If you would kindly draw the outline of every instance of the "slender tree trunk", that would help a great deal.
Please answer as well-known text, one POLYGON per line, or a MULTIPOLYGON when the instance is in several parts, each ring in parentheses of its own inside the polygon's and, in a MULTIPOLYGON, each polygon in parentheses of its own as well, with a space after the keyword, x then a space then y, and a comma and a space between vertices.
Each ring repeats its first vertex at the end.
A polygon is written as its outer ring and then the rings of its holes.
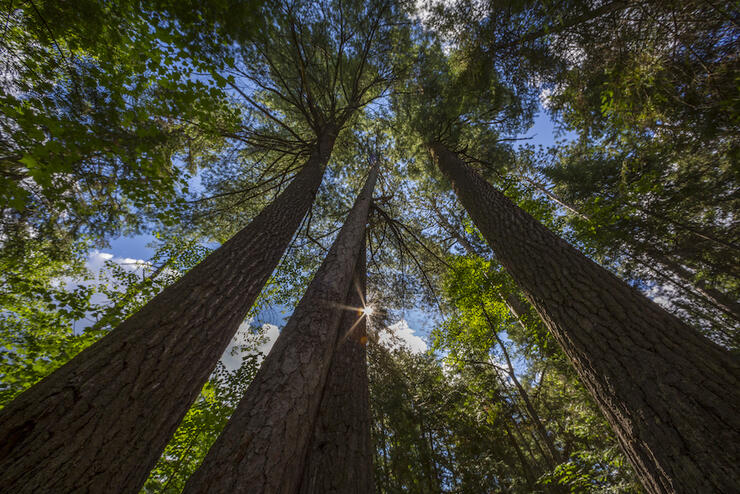
POLYGON ((687 284, 694 287, 697 292, 711 303, 715 307, 733 318, 736 322, 740 322, 740 303, 734 298, 716 289, 701 279, 696 279, 692 273, 678 262, 667 255, 652 247, 643 247, 649 256, 664 266, 687 284))
POLYGON ((366 278, 366 254, 364 246, 358 256, 353 283, 345 300, 346 306, 353 309, 344 311, 339 327, 337 348, 332 359, 309 449, 299 492, 303 494, 342 494, 346 493, 369 494, 375 493, 373 465, 373 449, 370 436, 369 394, 366 355, 366 316, 359 310, 364 307, 366 278))
POLYGON ((339 306, 345 299, 351 285, 357 257, 363 245, 372 192, 377 176, 377 166, 374 166, 341 231, 301 300, 220 436, 210 450, 200 467, 186 483, 184 493, 295 493, 299 487, 306 457, 331 360, 336 344, 343 309, 339 306))
MULTIPOLYGON (((553 467, 562 461, 561 454, 555 447, 530 400, 528 394, 519 381, 507 350, 485 308, 481 307, 490 329, 503 353, 508 369, 508 373, 515 385, 525 405, 525 409, 533 422, 541 439, 546 444, 549 455, 548 457, 553 467)), ((435 208, 435 212, 442 227, 458 241, 470 255, 477 255, 472 246, 458 230, 454 228, 439 210, 435 208)), ((499 296, 520 325, 527 330, 521 318, 527 309, 524 303, 514 295, 505 296, 499 292, 499 296)))
POLYGON ((434 212, 435 212, 437 223, 463 247, 468 254, 478 256, 478 252, 465 236, 460 232, 458 228, 454 227, 443 213, 438 208, 436 204, 431 200, 430 205, 434 212))
POLYGON ((544 195, 557 204, 571 212, 573 214, 583 219, 590 221, 589 217, 582 213, 575 207, 559 197, 547 188, 546 185, 523 174, 516 174, 519 178, 528 183, 536 190, 544 195))
POLYGON ((523 471, 528 487, 533 490, 536 484, 536 477, 533 472, 532 469, 516 439, 512 433, 510 428, 506 423, 502 423, 510 443, 514 449, 523 471))
POLYGON ((247 226, 173 285, 165 290, 106 336, 21 395, 0 412, 0 485, 4 492, 23 493, 56 492, 138 492, 180 421, 191 405, 287 247, 313 201, 334 141, 333 131, 322 135, 304 168, 281 195, 247 226))
POLYGON ((444 444, 448 462, 447 469, 450 473, 452 483, 451 487, 456 490, 459 485, 459 481, 456 470, 455 466, 457 462, 456 461, 455 456, 452 452, 449 447, 449 442, 445 440, 444 444))
POLYGON ((431 438, 431 434, 427 429, 422 414, 418 416, 420 431, 420 440, 419 442, 420 454, 424 460, 426 466, 428 486, 430 493, 435 493, 440 491, 439 486, 440 485, 438 471, 437 471, 433 444, 431 438))
POLYGON ((524 404, 528 415, 534 424, 540 438, 546 445, 550 460, 553 467, 562 461, 560 453, 555 447, 546 429, 540 419, 530 399, 528 394, 520 382, 517 377, 507 349, 497 332, 494 324, 484 306, 482 310, 490 329, 503 353, 508 370, 508 374, 511 378, 524 404))
POLYGON ((647 490, 653 493, 733 492, 740 483, 740 368, 737 359, 693 330, 630 287, 611 273, 588 259, 515 205, 472 170, 455 154, 439 143, 429 148, 441 170, 450 181, 459 198, 503 265, 523 290, 571 361, 584 384, 594 397, 616 433, 621 445, 647 490))
POLYGON ((540 473, 552 470, 555 466, 540 443, 541 442, 536 433, 527 426, 526 430, 529 434, 532 440, 533 447, 531 446, 517 421, 517 416, 522 417, 524 426, 524 421, 527 417, 517 399, 508 392, 508 385, 500 375, 496 375, 497 378, 505 394, 503 392, 499 394, 501 402, 509 404, 508 417, 519 437, 534 463, 538 465, 540 473), (541 458, 541 462, 534 452, 535 448, 539 453, 541 458))
MULTIPOLYGON (((378 420, 380 420, 381 427, 382 441, 382 466, 383 478, 378 480, 384 485, 378 486, 380 492, 387 492, 388 490, 389 478, 390 480, 391 476, 389 472, 388 461, 388 438, 385 429, 384 422, 385 418, 384 416, 378 420)), ((375 446, 377 447, 377 443, 375 446)))

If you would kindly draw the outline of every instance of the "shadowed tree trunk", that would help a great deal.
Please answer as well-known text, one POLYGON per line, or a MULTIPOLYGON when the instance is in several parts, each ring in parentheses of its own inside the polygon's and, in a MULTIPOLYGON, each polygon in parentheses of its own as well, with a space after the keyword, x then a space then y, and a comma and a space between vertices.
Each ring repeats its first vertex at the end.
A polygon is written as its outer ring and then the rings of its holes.
MULTIPOLYGON (((300 494, 370 494, 375 492, 373 465, 373 453, 370 434, 369 394, 366 355, 366 316, 358 310, 345 310, 339 326, 338 341, 325 386, 307 457, 300 489, 300 494)), ((361 248, 355 269, 354 282, 351 286, 345 302, 349 308, 364 308, 366 272, 365 249, 361 248)))
POLYGON ((308 288, 222 433, 212 447, 200 467, 187 482, 183 493, 293 493, 299 488, 306 457, 331 360, 336 346, 340 320, 344 311, 342 307, 352 282, 357 257, 364 244, 366 224, 378 167, 373 165, 366 183, 334 243, 308 288))
MULTIPOLYGON (((510 444, 514 450, 521 465, 522 469, 528 488, 534 491, 536 483, 536 478, 532 471, 531 467, 520 447, 516 439, 513 435, 509 426, 505 423, 502 423, 503 427, 506 433, 506 436, 510 444)), ((514 470, 516 469, 511 461, 506 454, 505 456, 508 457, 503 460, 514 470)))
POLYGON ((733 492, 740 483, 740 367, 735 357, 703 337, 606 270, 584 256, 507 199, 442 144, 430 145, 430 150, 441 171, 450 181, 460 200, 502 264, 523 290, 569 358, 586 387, 594 397, 616 433, 621 445, 647 490, 653 493, 690 493, 733 492))
POLYGON ((314 199, 335 139, 335 129, 329 129, 321 137, 303 169, 276 200, 262 211, 251 223, 184 276, 107 335, 50 375, 23 393, 0 412, 0 490, 16 493, 63 492, 138 492, 180 421, 196 397, 286 249, 314 199))

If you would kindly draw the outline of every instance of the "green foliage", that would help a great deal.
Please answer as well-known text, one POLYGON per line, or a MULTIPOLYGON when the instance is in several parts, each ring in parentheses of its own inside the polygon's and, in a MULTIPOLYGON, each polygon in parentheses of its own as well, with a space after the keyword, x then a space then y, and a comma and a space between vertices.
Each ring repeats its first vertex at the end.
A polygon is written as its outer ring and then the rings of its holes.
POLYGON ((1 270, 0 311, 0 407, 19 393, 47 375, 103 336, 205 257, 209 251, 195 242, 174 239, 163 243, 150 261, 131 266, 123 266, 108 259, 97 281, 81 262, 73 265, 51 259, 38 252, 31 252, 20 272, 10 264, 1 270))
MULTIPOLYGON (((611 432, 549 332, 429 164, 428 145, 440 141, 458 153, 517 204, 593 258, 653 295, 671 295, 670 309, 728 347, 737 347, 737 315, 721 307, 740 296, 737 244, 737 27, 720 8, 701 2, 487 2, 437 3, 425 28, 413 20, 411 5, 385 0, 214 1, 130 0, 35 1, 1 6, 3 86, 0 103, 0 407, 101 337, 205 257, 204 242, 224 243, 273 200, 305 162, 326 129, 340 133, 313 208, 250 315, 271 307, 287 312, 297 302, 341 224, 371 161, 383 163, 369 234, 369 288, 386 321, 405 308, 427 309, 440 321, 431 333, 434 353, 419 355, 370 345, 369 362, 376 476, 379 492, 640 492, 611 432), (86 252, 116 234, 152 230, 165 231, 154 258, 134 268, 109 261, 97 280, 84 267, 86 252), (541 90, 550 111, 580 138, 547 151, 512 147, 506 139, 528 128, 541 90)), ((250 327, 237 350, 244 360, 237 370, 218 366, 152 472, 142 492, 179 492, 216 438, 260 365, 263 328, 250 327)))
POLYGON ((229 370, 220 362, 193 405, 187 413, 152 471, 141 492, 164 494, 181 492, 189 476, 193 473, 221 432, 256 373, 264 356, 258 350, 259 344, 264 343, 263 328, 250 327, 247 331, 245 342, 236 349, 242 356, 241 364, 237 369, 229 370))
POLYGON ((85 276, 85 268, 80 264, 72 265, 53 260, 38 252, 30 252, 24 258, 24 264, 20 266, 0 261, 0 407, 5 404, 21 391, 48 374, 91 343, 96 338, 74 333, 75 321, 82 319, 90 307, 93 288, 79 285, 71 289, 67 288, 64 283, 65 278, 85 276))
POLYGON ((630 6, 626 4, 615 13, 571 26, 549 42, 551 53, 563 52, 564 47, 579 55, 549 77, 553 85, 548 104, 552 112, 561 116, 566 127, 578 133, 579 140, 558 150, 551 162, 539 164, 559 195, 576 207, 583 216, 571 218, 572 237, 605 261, 618 267, 622 275, 673 300, 669 307, 718 342, 736 349, 740 309, 735 303, 740 295, 736 222, 733 216, 738 207, 734 192, 738 184, 736 128, 738 117, 736 41, 739 29, 720 5, 669 1, 630 6))
MULTIPOLYGON (((4 29, 0 49, 3 54, 5 80, 0 97, 0 188, 2 255, 19 260, 27 242, 42 248, 55 245, 44 254, 62 259, 81 234, 100 244, 110 235, 140 229, 148 218, 167 223, 173 221, 166 205, 176 203, 187 188, 186 167, 181 166, 183 159, 193 164, 194 154, 209 131, 192 123, 209 120, 224 110, 223 95, 212 83, 191 76, 196 68, 220 66, 216 57, 206 62, 198 57, 205 51, 213 56, 214 50, 195 41, 203 42, 209 33, 222 29, 216 22, 195 22, 198 10, 191 2, 171 3, 175 11, 166 11, 167 2, 114 1, 84 0, 71 7, 65 2, 43 1, 3 4, 4 29), (186 28, 206 29, 201 36, 186 32, 186 28)), ((242 26, 250 26, 248 19, 241 19, 242 26)))
POLYGON ((510 482, 510 473, 507 469, 507 458, 502 455, 501 434, 487 422, 485 414, 481 414, 476 401, 470 399, 464 391, 463 383, 446 377, 442 367, 430 355, 416 355, 401 351, 391 353, 381 347, 370 346, 369 367, 373 425, 372 432, 376 455, 374 462, 378 492, 388 493, 403 492, 421 493, 436 492, 501 492, 510 482))
POLYGON ((412 152, 411 156, 426 154, 427 145, 436 142, 442 142, 454 149, 463 149, 474 155, 488 157, 505 153, 508 149, 500 144, 499 134, 513 132, 528 124, 531 118, 531 104, 517 97, 516 92, 502 81, 483 53, 474 47, 454 50, 448 55, 439 42, 419 42, 417 59, 409 76, 403 82, 403 86, 392 94, 393 107, 397 120, 394 124, 399 144, 412 152))
POLYGON ((520 83, 526 78, 561 127, 578 135, 575 142, 558 144, 549 154, 527 151, 514 158, 470 145, 452 143, 471 162, 481 164, 500 176, 494 181, 505 186, 516 182, 541 194, 559 209, 567 225, 556 229, 584 251, 659 300, 671 300, 665 306, 724 346, 737 349, 740 319, 737 221, 737 141, 734 137, 739 117, 737 91, 737 24, 723 5, 690 1, 606 2, 577 0, 548 5, 530 0, 479 4, 465 1, 437 8, 431 23, 446 42, 462 52, 479 52, 514 94, 526 99, 528 92, 520 83), (522 166, 509 166, 518 160, 522 166))
POLYGON ((495 423, 507 422, 513 438, 525 456, 530 458, 529 471, 520 471, 516 474, 522 483, 531 492, 535 489, 557 492, 564 486, 568 492, 636 492, 635 482, 605 421, 585 390, 578 382, 567 360, 538 317, 521 297, 515 285, 500 267, 479 257, 469 255, 449 258, 449 269, 442 286, 445 302, 450 308, 450 317, 432 333, 434 348, 444 356, 444 364, 460 375, 468 393, 491 400, 493 406, 483 405, 495 423), (543 425, 562 458, 556 462, 550 459, 537 429, 533 413, 543 425), (531 435, 512 432, 519 429, 532 431, 531 435))

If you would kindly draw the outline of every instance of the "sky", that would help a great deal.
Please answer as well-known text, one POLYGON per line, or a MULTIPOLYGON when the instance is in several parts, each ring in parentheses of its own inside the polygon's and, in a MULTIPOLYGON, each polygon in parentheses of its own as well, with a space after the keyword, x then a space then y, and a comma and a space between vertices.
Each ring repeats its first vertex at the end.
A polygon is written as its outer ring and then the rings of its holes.
MULTIPOLYGON (((437 322, 428 314, 415 308, 404 311, 401 319, 391 324, 388 329, 398 338, 393 341, 388 331, 380 331, 379 340, 387 346, 400 344, 415 352, 424 352, 430 347, 429 334, 437 322)), ((120 237, 112 240, 109 247, 91 252, 88 267, 94 272, 98 272, 104 261, 109 260, 135 268, 135 260, 145 261, 153 256, 154 250, 147 245, 155 240, 152 235, 140 235, 129 237, 120 237)), ((518 142, 546 146, 554 145, 556 139, 563 136, 556 135, 554 122, 541 110, 534 120, 534 125, 522 137, 530 137, 531 139, 518 142)), ((283 325, 289 316, 279 307, 272 307, 257 316, 259 321, 268 323, 265 330, 269 341, 259 349, 266 354, 279 334, 278 325, 283 325)), ((238 332, 221 360, 229 369, 238 364, 241 358, 230 354, 233 346, 241 341, 243 332, 238 332)), ((239 329, 244 330, 244 326, 239 329)))

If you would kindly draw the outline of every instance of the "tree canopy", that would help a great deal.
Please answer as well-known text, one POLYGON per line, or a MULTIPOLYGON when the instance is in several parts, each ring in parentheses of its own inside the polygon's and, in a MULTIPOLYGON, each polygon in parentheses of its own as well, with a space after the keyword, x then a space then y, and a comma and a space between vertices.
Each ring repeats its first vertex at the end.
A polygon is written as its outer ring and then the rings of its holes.
MULTIPOLYGON (((377 493, 575 492, 661 492, 624 447, 624 441, 546 313, 481 230, 439 162, 440 146, 551 232, 695 330, 711 345, 737 359, 740 321, 740 239, 738 235, 738 15, 731 3, 698 1, 502 1, 409 2, 402 0, 220 0, 213 2, 142 0, 29 1, 0 6, 0 208, 0 409, 120 325, 246 227, 317 163, 317 189, 301 219, 286 251, 272 253, 280 259, 222 358, 171 438, 140 492, 181 493, 235 412, 283 327, 301 327, 289 321, 337 238, 372 168, 379 174, 367 215, 367 300, 362 300, 367 324, 370 431, 377 493), (153 238, 151 259, 124 259, 104 252, 121 235, 143 238, 153 238), (537 147, 529 143, 534 123, 552 120, 559 137, 537 147), (412 350, 402 339, 409 324, 424 326, 426 351, 412 350)), ((559 300, 565 309, 579 306, 574 300, 559 300)), ((573 277, 565 265, 555 276, 573 277)), ((681 383, 694 391, 703 383, 681 383)))

